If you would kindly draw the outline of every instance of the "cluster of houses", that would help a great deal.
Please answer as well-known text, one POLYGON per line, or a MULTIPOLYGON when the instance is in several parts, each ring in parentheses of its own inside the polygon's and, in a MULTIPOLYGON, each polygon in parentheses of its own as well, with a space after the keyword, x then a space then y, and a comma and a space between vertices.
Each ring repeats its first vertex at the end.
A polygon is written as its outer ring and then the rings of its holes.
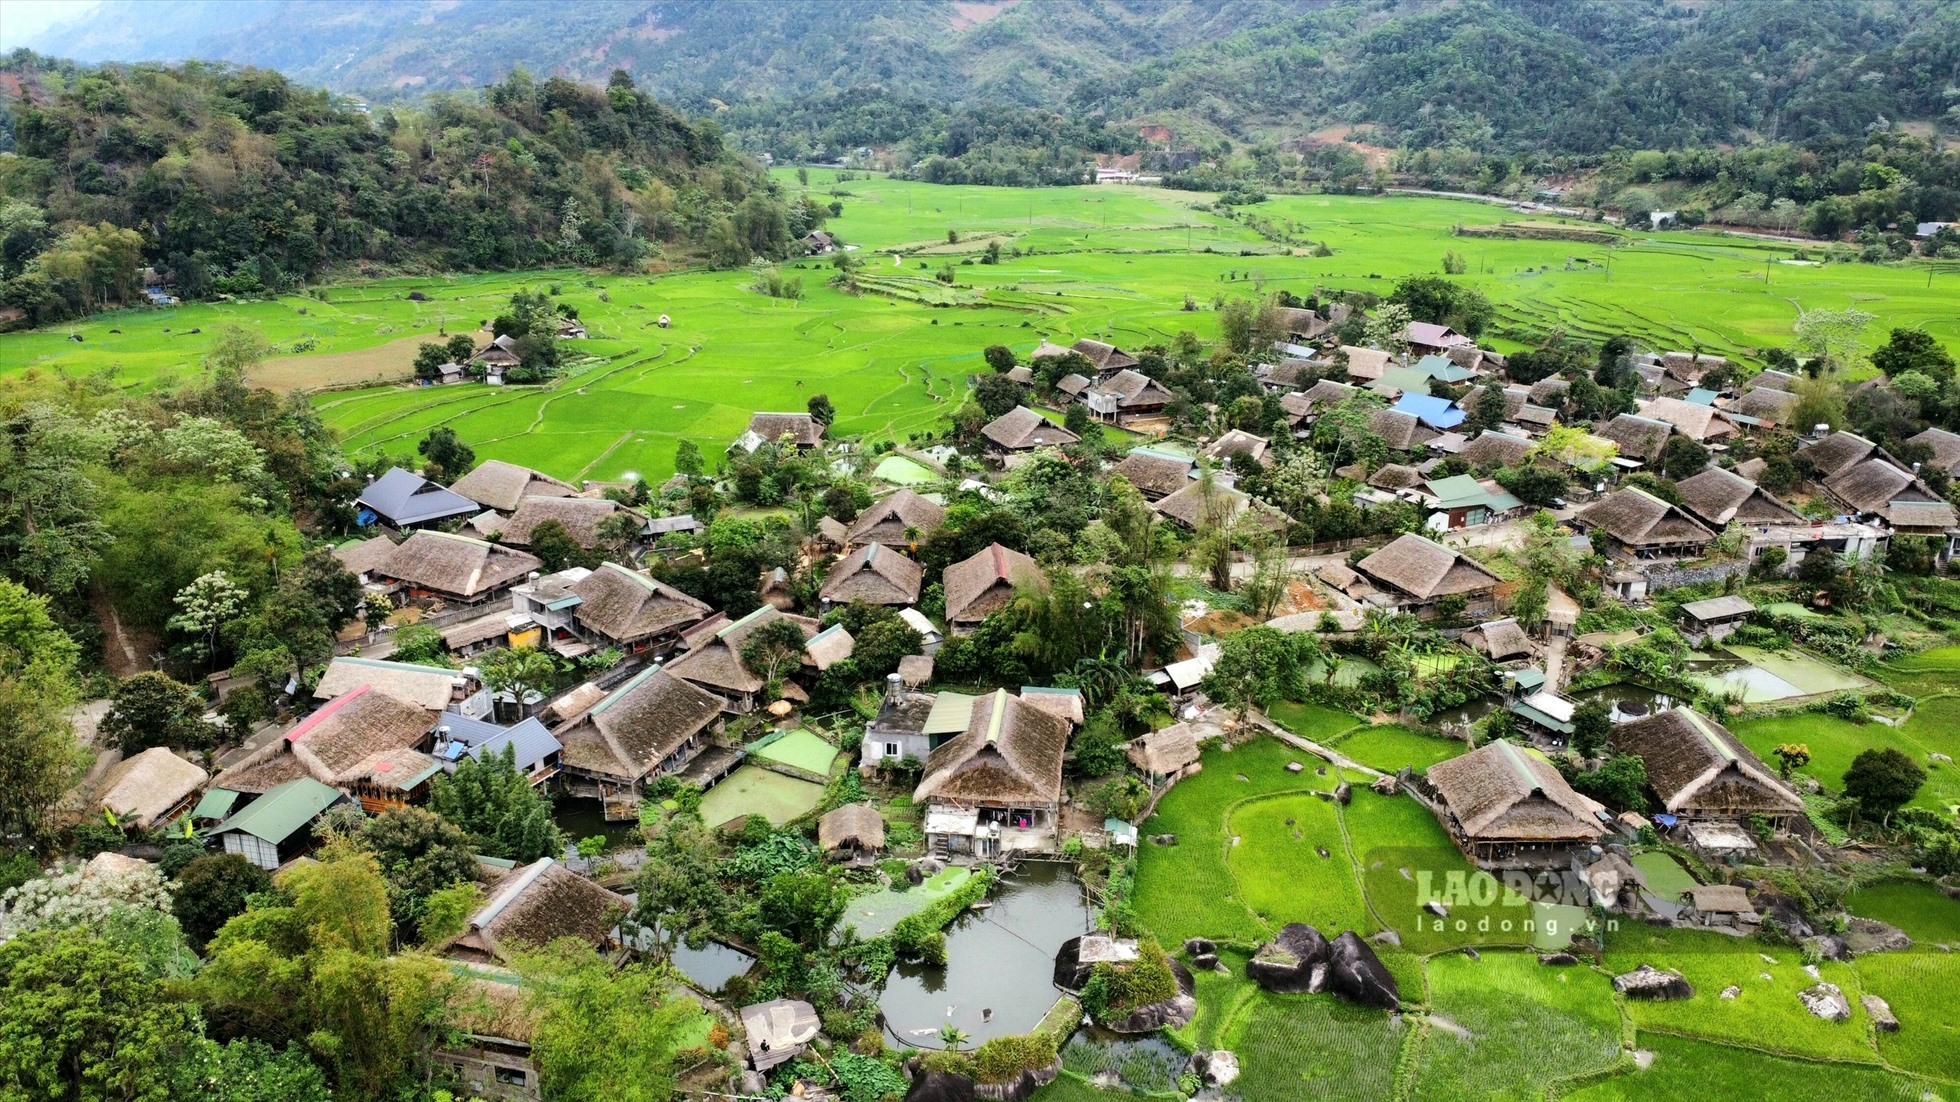
MULTIPOLYGON (((522 364, 516 339, 507 334, 500 334, 488 341, 485 346, 471 355, 466 363, 451 361, 439 365, 434 376, 424 381, 427 386, 443 386, 467 383, 480 379, 483 383, 493 386, 505 385, 507 375, 522 364)), ((558 340, 584 340, 590 336, 587 327, 576 318, 561 318, 555 322, 554 335, 558 340)), ((661 327, 665 329, 667 319, 663 314, 661 327)))

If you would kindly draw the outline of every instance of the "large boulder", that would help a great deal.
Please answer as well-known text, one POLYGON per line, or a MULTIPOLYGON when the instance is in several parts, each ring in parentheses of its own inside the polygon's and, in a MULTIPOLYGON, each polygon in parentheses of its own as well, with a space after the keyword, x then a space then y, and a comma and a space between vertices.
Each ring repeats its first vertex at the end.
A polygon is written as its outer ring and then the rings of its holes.
POLYGON ((1825 1021, 1841 1022, 1850 1019, 1851 1009, 1848 999, 1837 985, 1826 982, 1821 982, 1797 994, 1799 999, 1810 1013, 1825 1021))
POLYGON ((1058 949, 1053 970, 1053 983, 1058 987, 1071 992, 1079 992, 1089 979, 1092 966, 1083 964, 1080 959, 1082 936, 1066 940, 1058 949))
POLYGON ((1289 924, 1273 940, 1262 947, 1247 965, 1247 975, 1266 990, 1285 994, 1317 992, 1324 988, 1326 977, 1326 968, 1331 956, 1330 944, 1316 928, 1305 924, 1289 924))
POLYGON ((1178 993, 1171 999, 1137 1008, 1121 1019, 1098 1021, 1098 1025, 1112 1032, 1127 1034, 1147 1033, 1169 1028, 1181 1028, 1192 1021, 1197 1011, 1194 980, 1190 971, 1179 962, 1171 961, 1170 966, 1177 982, 1178 993))
POLYGON ((1615 990, 1629 998, 1654 1001, 1688 999, 1695 993, 1692 987, 1679 973, 1658 969, 1644 963, 1633 972, 1614 977, 1613 983, 1615 990))
POLYGON ((1898 1032, 1900 1028, 1899 1021, 1886 1000, 1876 995, 1867 994, 1862 996, 1861 1001, 1875 1028, 1881 1032, 1898 1032))
POLYGON ((1239 1077, 1241 1070, 1239 1059, 1234 1053, 1224 1050, 1195 1053, 1190 1059, 1189 1068, 1192 1074, 1196 1076, 1203 1087, 1216 1089, 1228 1086, 1239 1077))
POLYGON ((1396 981, 1369 946, 1354 931, 1347 931, 1332 944, 1328 985, 1334 992, 1356 1004, 1388 1010, 1399 1007, 1399 991, 1396 981))
POLYGON ((974 1080, 953 1073, 932 1071, 920 1067, 915 1073, 905 1098, 905 1102, 977 1102, 974 1080))
POLYGON ((1911 937, 1897 927, 1871 919, 1851 917, 1843 938, 1847 948, 1855 957, 1872 953, 1904 951, 1913 945, 1911 937))

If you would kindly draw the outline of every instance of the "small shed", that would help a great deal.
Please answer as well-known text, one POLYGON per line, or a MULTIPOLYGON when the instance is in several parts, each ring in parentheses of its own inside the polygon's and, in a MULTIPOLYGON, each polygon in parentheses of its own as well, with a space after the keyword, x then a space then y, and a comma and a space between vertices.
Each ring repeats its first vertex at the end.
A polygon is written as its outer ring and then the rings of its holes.
POLYGON ((917 688, 931 682, 935 667, 935 658, 924 655, 911 655, 900 659, 896 672, 906 688, 917 688))
POLYGON ((1132 742, 1127 749, 1127 757, 1136 768, 1148 777, 1153 787, 1173 781, 1196 769, 1199 763, 1200 753, 1195 735, 1187 724, 1177 724, 1142 736, 1132 742))
POLYGON ((758 1072, 765 1072, 794 1058, 807 1048, 819 1031, 820 1023, 815 1008, 805 1001, 783 999, 742 1007, 739 1013, 747 1038, 748 1059, 751 1067, 758 1072))
POLYGON ((1745 598, 1734 594, 1715 598, 1684 603, 1680 607, 1683 620, 1683 635, 1691 645, 1698 647, 1705 642, 1720 642, 1733 634, 1756 609, 1755 605, 1745 598))
POLYGON ((852 859, 868 858, 885 847, 885 824, 882 816, 874 805, 867 803, 843 805, 824 815, 819 822, 818 838, 821 848, 828 854, 836 854, 852 859))
POLYGON ((239 854, 262 869, 273 870, 304 851, 311 838, 311 824, 328 809, 347 800, 345 794, 310 777, 303 777, 278 785, 250 803, 211 831, 221 842, 224 852, 239 854))
POLYGON ((165 823, 187 808, 208 776, 202 768, 177 756, 165 747, 152 747, 124 760, 111 769, 98 806, 114 816, 121 825, 143 830, 165 823))
POLYGON ((1745 889, 1736 885, 1717 884, 1713 885, 1698 885, 1690 890, 1690 909, 1701 924, 1711 926, 1757 925, 1762 921, 1748 899, 1745 889))

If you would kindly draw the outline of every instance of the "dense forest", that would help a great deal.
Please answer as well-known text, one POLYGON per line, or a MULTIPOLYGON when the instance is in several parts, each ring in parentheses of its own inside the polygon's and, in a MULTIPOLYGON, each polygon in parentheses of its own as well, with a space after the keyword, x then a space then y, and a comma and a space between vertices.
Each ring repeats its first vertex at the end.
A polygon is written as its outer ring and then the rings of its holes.
POLYGON ((144 267, 160 271, 182 298, 287 289, 332 270, 499 269, 566 263, 619 267, 703 257, 720 265, 782 255, 822 217, 815 207, 785 203, 755 164, 728 150, 714 125, 698 125, 616 73, 603 88, 515 73, 479 94, 446 96, 369 115, 272 72, 201 63, 80 68, 20 52, 5 61, 6 86, 17 90, 0 121, 0 193, 0 303, 42 323, 133 299, 144 267))

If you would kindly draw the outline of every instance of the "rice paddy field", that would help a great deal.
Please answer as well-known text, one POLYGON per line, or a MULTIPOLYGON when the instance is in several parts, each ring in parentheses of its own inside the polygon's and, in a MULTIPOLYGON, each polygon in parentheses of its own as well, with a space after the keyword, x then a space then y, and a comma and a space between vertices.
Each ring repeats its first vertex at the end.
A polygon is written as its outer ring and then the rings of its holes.
MULTIPOLYGON (((1847 901, 1851 912, 1899 925, 1919 943, 1911 950, 1818 964, 1818 976, 1841 987, 1854 1007, 1850 1022, 1828 1023, 1809 1015, 1795 996, 1815 982, 1798 951, 1702 930, 1675 930, 1624 922, 1603 932, 1603 953, 1565 968, 1541 965, 1537 952, 1562 945, 1583 911, 1528 901, 1467 864, 1429 811, 1408 796, 1383 797, 1358 784, 1346 807, 1326 798, 1339 773, 1306 757, 1300 774, 1284 768, 1302 756, 1272 739, 1230 750, 1209 750, 1202 771, 1171 790, 1142 835, 1177 834, 1177 845, 1144 844, 1139 855, 1137 914, 1168 947, 1196 935, 1224 942, 1225 972, 1197 975, 1198 1017, 1171 1037, 1183 1049, 1230 1048, 1243 1062, 1238 1097, 1426 1100, 1555 1098, 1593 1101, 1720 1098, 1960 1100, 1960 1036, 1951 1007, 1960 958, 1938 946, 1960 947, 1960 905, 1921 881, 1884 882, 1861 888, 1847 901), (1283 924, 1309 922, 1331 937, 1351 927, 1370 939, 1398 981, 1407 1013, 1399 1020, 1321 996, 1264 993, 1243 974, 1249 953, 1283 924), (1688 1000, 1659 1003, 1627 1001, 1613 992, 1610 977, 1645 963, 1682 972, 1696 990, 1688 1000), (1896 1035, 1876 1032, 1858 998, 1869 991, 1887 999, 1906 1026, 1896 1035), (1431 898, 1450 901, 1448 922, 1422 906, 1431 898), (1568 924, 1557 940, 1543 935, 1551 918, 1568 924)), ((1302 734, 1349 750, 1369 732, 1388 731, 1383 748, 1432 736, 1371 726, 1329 709, 1287 704, 1273 709, 1274 718, 1302 734)), ((1072 1073, 1039 1096, 1039 1102, 1128 1097, 1139 1082, 1105 1090, 1072 1073)), ((1685 868, 1658 851, 1636 858, 1669 891, 1693 884, 1685 868)), ((1785 723, 1829 718, 1807 715, 1777 717, 1785 723)))
POLYGON ((125 311, 46 330, 0 335, 0 374, 77 377, 110 373, 123 386, 149 389, 192 377, 223 326, 240 325, 261 334, 278 351, 258 380, 281 390, 311 390, 323 415, 353 449, 403 457, 432 426, 450 425, 483 456, 527 464, 563 478, 664 477, 682 439, 716 454, 756 410, 801 409, 812 394, 827 393, 839 411, 834 434, 899 439, 940 426, 960 401, 985 345, 1004 344, 1025 355, 1040 341, 1093 336, 1132 346, 1166 342, 1182 331, 1215 337, 1218 296, 1337 288, 1386 292, 1402 275, 1438 273, 1445 250, 1464 254, 1472 270, 1457 278, 1481 288, 1500 308, 1495 344, 1507 347, 1555 329, 1591 338, 1627 331, 1661 347, 1698 347, 1724 355, 1788 341, 1800 309, 1855 306, 1877 314, 1873 343, 1892 325, 1920 325, 1960 349, 1959 273, 1946 266, 1805 265, 1787 247, 1698 234, 1635 235, 1606 242, 1454 236, 1457 227, 1494 227, 1515 217, 1494 204, 1399 196, 1278 196, 1253 213, 1284 228, 1285 244, 1208 209, 1204 194, 1132 187, 1021 189, 930 185, 876 178, 842 181, 819 169, 808 190, 844 206, 830 226, 865 264, 859 296, 828 287, 829 257, 790 264, 804 298, 775 300, 750 290, 751 273, 691 271, 637 277, 569 271, 406 278, 340 284, 273 300, 125 311), (579 311, 593 337, 577 344, 578 365, 551 386, 515 388, 402 386, 416 344, 444 332, 476 332, 521 287, 551 290, 579 311), (971 264, 992 241, 1009 251, 999 265, 971 264), (1313 257, 1305 241, 1328 246, 1331 256, 1313 257), (951 263, 953 286, 932 278, 951 263))

